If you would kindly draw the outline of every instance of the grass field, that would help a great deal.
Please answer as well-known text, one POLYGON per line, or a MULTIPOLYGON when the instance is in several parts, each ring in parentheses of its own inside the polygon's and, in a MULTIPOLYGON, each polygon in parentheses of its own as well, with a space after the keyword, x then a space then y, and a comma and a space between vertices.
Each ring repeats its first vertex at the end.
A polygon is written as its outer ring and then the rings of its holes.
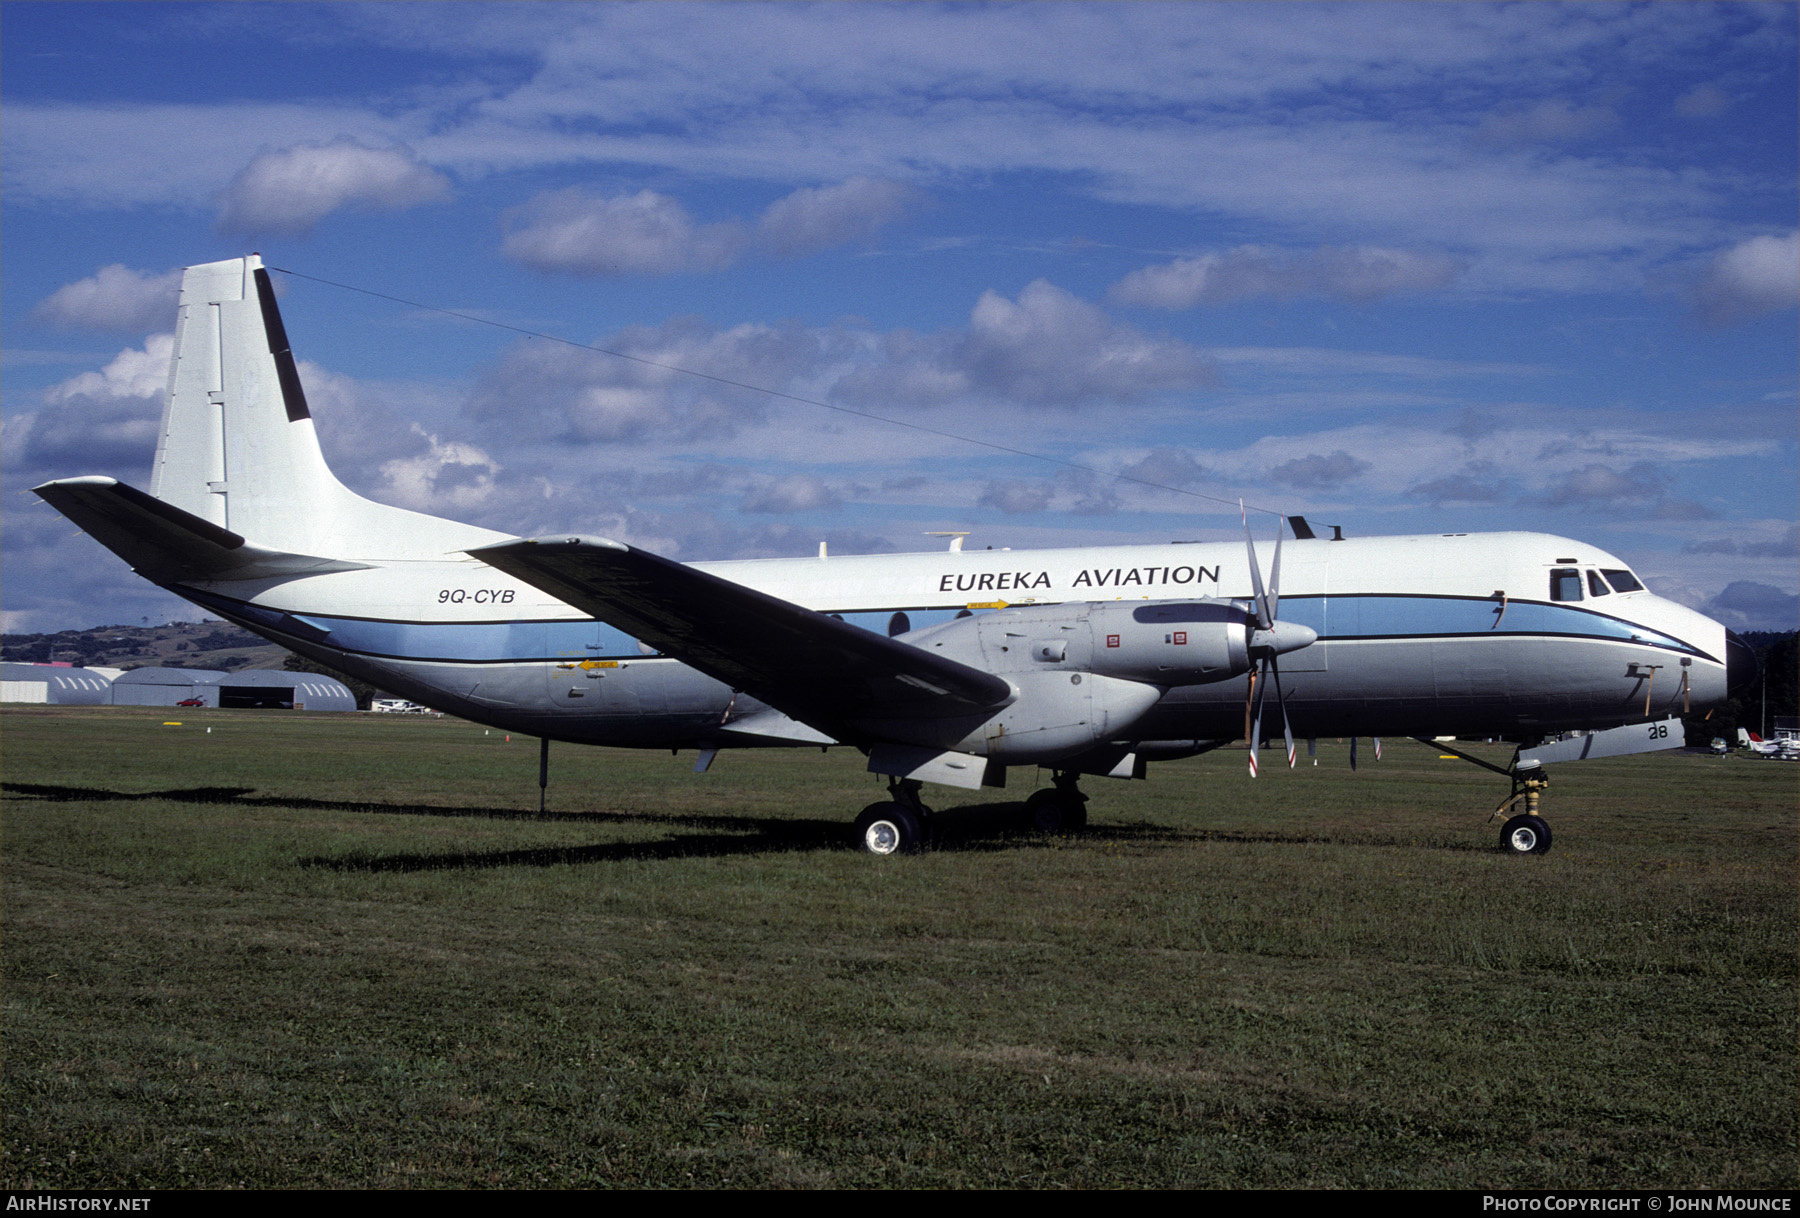
POLYGON ((1240 750, 1155 768, 1144 784, 1090 780, 1092 830, 1078 839, 1034 837, 976 805, 1016 811, 1030 781, 977 797, 934 789, 952 830, 943 849, 881 861, 848 849, 848 820, 880 791, 852 752, 726 754, 702 777, 687 757, 556 747, 547 817, 536 816, 536 742, 453 721, 392 716, 9 708, 4 715, 4 1105, 0 1176, 9 1189, 348 1186, 966 1186, 1793 1187, 1797 1173, 1796 767, 1667 753, 1557 767, 1544 810, 1558 832, 1550 856, 1507 857, 1485 817, 1504 780, 1403 741, 1352 775, 1343 746, 1321 742, 1319 765, 1247 779, 1240 750))

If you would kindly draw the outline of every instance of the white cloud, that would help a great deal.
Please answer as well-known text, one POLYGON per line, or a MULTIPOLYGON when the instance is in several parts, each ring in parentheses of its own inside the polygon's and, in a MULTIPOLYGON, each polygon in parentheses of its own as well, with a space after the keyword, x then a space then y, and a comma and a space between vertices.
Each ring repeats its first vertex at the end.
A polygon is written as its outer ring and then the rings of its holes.
POLYGON ((1462 361, 1408 355, 1314 347, 1209 347, 1209 355, 1226 368, 1259 370, 1306 378, 1337 379, 1349 377, 1390 377, 1415 380, 1506 377, 1543 375, 1551 370, 1548 366, 1516 363, 1462 361))
POLYGON ((257 156, 235 176, 221 195, 220 232, 304 234, 326 216, 341 209, 398 210, 451 199, 450 182, 404 147, 373 148, 344 137, 325 144, 302 144, 257 156))
MULTIPOLYGON (((406 123, 344 102, 255 104, 235 100, 225 104, 38 103, 26 100, 8 100, 5 174, 9 201, 105 207, 148 205, 202 208, 244 167, 246 150, 350 138, 377 147, 405 139, 406 123)), ((420 115, 417 120, 429 126, 432 116, 420 115)))
POLYGON ((1109 295, 1121 303, 1171 309, 1257 298, 1289 299, 1306 296, 1323 296, 1365 303, 1398 293, 1435 291, 1451 284, 1464 265, 1448 256, 1369 246, 1347 247, 1324 246, 1304 252, 1260 246, 1243 246, 1223 252, 1178 259, 1160 266, 1141 268, 1112 286, 1109 295))
POLYGON ((720 269, 735 261, 744 243, 743 229, 735 222, 698 226, 677 199, 648 190, 613 196, 600 196, 577 186, 540 194, 506 215, 508 230, 501 249, 507 258, 538 270, 585 275, 662 274, 720 269))
POLYGON ((901 332, 885 336, 885 362, 861 368, 839 381, 836 391, 858 402, 929 404, 971 397, 1005 399, 1038 406, 1068 406, 1090 401, 1135 402, 1158 393, 1209 385, 1215 376, 1209 359, 1189 344, 1167 336, 1153 336, 1113 321, 1100 309, 1045 280, 1028 283, 1015 302, 992 290, 983 293, 971 312, 968 329, 928 337, 901 332))
POLYGON ((1440 507, 1449 504, 1490 504, 1510 502, 1517 497, 1517 490, 1511 477, 1494 466, 1492 462, 1479 461, 1470 463, 1461 470, 1420 483, 1410 489, 1412 493, 1440 507))
POLYGON ((513 345, 476 388, 467 405, 468 414, 506 444, 559 443, 672 443, 699 438, 716 442, 730 439, 744 422, 761 419, 766 407, 765 395, 704 380, 704 376, 772 389, 807 389, 810 378, 834 361, 847 336, 831 330, 769 325, 742 325, 719 331, 698 318, 677 318, 659 327, 632 327, 597 344, 627 357, 561 344, 527 343, 513 345))
POLYGON ((819 478, 805 474, 793 474, 769 482, 748 494, 742 505, 742 510, 755 513, 780 513, 819 510, 838 506, 843 500, 842 493, 819 478))
POLYGON ((1164 487, 1184 488, 1198 483, 1207 476, 1207 471, 1186 450, 1166 447, 1153 449, 1141 459, 1124 466, 1119 472, 1130 478, 1164 487))
MULTIPOLYGON (((384 13, 339 6, 324 19, 346 46, 436 47, 464 59, 460 75, 363 104, 155 106, 14 104, 8 109, 8 184, 12 199, 190 203, 219 187, 249 148, 346 138, 371 147, 401 143, 465 176, 583 166, 633 167, 765 184, 841 180, 969 181, 978 174, 1040 174, 1056 189, 1276 226, 1285 238, 1394 246, 1418 242, 1468 255, 1464 288, 1612 289, 1658 260, 1706 242, 1741 174, 1681 162, 1625 125, 1622 140, 1573 157, 1539 144, 1478 146, 1470 137, 1520 85, 1572 98, 1653 81, 1671 66, 1707 62, 1718 75, 1758 64, 1790 35, 1783 10, 1711 6, 1314 6, 1297 22, 1289 9, 1257 5, 721 6, 697 23, 685 7, 605 5, 544 14, 514 5, 447 24, 433 8, 384 13)), ((1568 132, 1604 120, 1603 107, 1550 100, 1508 118, 1519 130, 1568 132)))
POLYGON ((1717 254, 1697 291, 1696 308, 1701 319, 1712 326, 1730 324, 1800 303, 1800 230, 1785 237, 1765 236, 1754 237, 1717 254))
POLYGON ((1738 535, 1693 541, 1684 546, 1684 553, 1740 555, 1759 558, 1800 558, 1800 525, 1789 522, 1740 522, 1738 535))
POLYGON ((1312 454, 1285 462, 1270 470, 1270 476, 1274 481, 1303 490, 1320 490, 1335 489, 1368 471, 1371 467, 1369 462, 1354 457, 1342 448, 1328 455, 1312 454))
POLYGON ((19 460, 49 474, 92 473, 102 469, 124 469, 133 480, 140 480, 151 465, 173 348, 173 335, 159 334, 148 337, 143 347, 124 350, 101 370, 82 373, 47 389, 43 396, 44 406, 32 416, 28 432, 20 446, 19 460))
POLYGON ((794 257, 869 238, 905 214, 918 192, 898 182, 856 175, 836 185, 799 189, 769 205, 753 226, 735 218, 705 225, 697 223, 678 199, 649 190, 606 196, 577 187, 542 193, 507 213, 503 253, 514 261, 538 270, 583 275, 663 274, 720 270, 736 262, 752 242, 776 257, 794 257))
POLYGON ((972 311, 968 337, 961 346, 959 361, 975 383, 1025 402, 1068 403, 1097 397, 1128 401, 1162 389, 1191 387, 1208 379, 1208 365, 1198 351, 1173 339, 1158 340, 1111 321, 1097 307, 1041 279, 1028 284, 1015 302, 991 290, 983 293, 972 311))
POLYGON ((180 270, 157 275, 131 270, 119 263, 102 267, 92 276, 65 285, 34 307, 32 315, 36 321, 64 328, 107 330, 142 331, 169 324, 174 317, 181 276, 180 270))
POLYGON ((1631 510, 1647 513, 1651 518, 1668 521, 1700 520, 1712 518, 1713 514, 1707 507, 1693 500, 1668 494, 1673 479, 1665 468, 1649 461, 1638 461, 1621 471, 1602 463, 1591 463, 1564 473, 1550 481, 1543 492, 1542 501, 1553 507, 1572 507, 1584 511, 1610 513, 1631 510))
POLYGON ((453 441, 446 442, 414 423, 411 431, 426 442, 426 451, 414 456, 392 460, 382 464, 383 500, 415 510, 436 513, 476 511, 485 506, 493 491, 499 464, 483 450, 471 444, 453 441))
POLYGON ((914 200, 917 192, 898 182, 858 175, 832 186, 800 189, 768 206, 757 223, 757 239, 776 255, 793 256, 872 238, 878 231, 902 217, 914 200))
POLYGON ((1009 514, 1042 512, 1049 507, 1053 497, 1051 484, 1047 482, 1027 482, 1014 480, 990 481, 978 501, 979 506, 992 507, 1009 514))
POLYGON ((46 392, 46 399, 55 404, 80 398, 103 399, 158 398, 166 389, 173 351, 173 334, 164 333, 150 336, 142 348, 129 348, 121 352, 98 372, 85 372, 58 384, 46 392))
POLYGON ((1800 597, 1769 585, 1747 580, 1735 580, 1700 606, 1701 611, 1734 630, 1760 630, 1791 631, 1800 625, 1800 597))
POLYGON ((1558 99, 1547 99, 1527 108, 1510 110, 1489 116, 1481 123, 1474 136, 1477 143, 1506 147, 1548 142, 1566 142, 1586 138, 1616 126, 1620 119, 1611 106, 1599 105, 1577 107, 1558 99))
POLYGON ((1715 117, 1724 113, 1732 104, 1732 97, 1717 85, 1704 83, 1689 89, 1675 100, 1675 110, 1681 116, 1691 118, 1715 117))

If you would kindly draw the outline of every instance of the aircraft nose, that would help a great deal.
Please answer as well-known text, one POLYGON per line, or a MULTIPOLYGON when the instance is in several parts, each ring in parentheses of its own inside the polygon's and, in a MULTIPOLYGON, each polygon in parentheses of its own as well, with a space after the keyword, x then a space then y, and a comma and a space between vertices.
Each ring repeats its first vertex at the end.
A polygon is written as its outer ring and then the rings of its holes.
POLYGON ((1734 632, 1726 631, 1726 664, 1728 696, 1734 696, 1755 682, 1760 670, 1755 652, 1749 644, 1734 632))

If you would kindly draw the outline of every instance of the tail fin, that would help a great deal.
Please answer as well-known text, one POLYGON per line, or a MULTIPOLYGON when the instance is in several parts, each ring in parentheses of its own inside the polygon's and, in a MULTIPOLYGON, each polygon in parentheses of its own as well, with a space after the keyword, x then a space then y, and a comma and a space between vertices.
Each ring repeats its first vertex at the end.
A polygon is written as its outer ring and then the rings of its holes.
POLYGON ((506 539, 507 535, 373 502, 357 495, 341 484, 325 463, 269 279, 258 255, 187 268, 182 281, 173 360, 151 483, 152 497, 270 550, 347 559, 440 558, 457 551, 506 539))

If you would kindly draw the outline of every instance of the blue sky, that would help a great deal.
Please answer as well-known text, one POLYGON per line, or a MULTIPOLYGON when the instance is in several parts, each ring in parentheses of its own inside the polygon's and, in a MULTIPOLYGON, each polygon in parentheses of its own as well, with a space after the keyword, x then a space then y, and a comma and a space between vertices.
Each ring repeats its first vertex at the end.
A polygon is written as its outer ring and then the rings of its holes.
POLYGON ((37 631, 197 613, 134 578, 27 492, 46 478, 101 472, 147 485, 179 267, 257 250, 276 268, 284 311, 330 460, 347 483, 371 497, 523 534, 571 530, 611 535, 683 559, 935 548, 926 530, 970 530, 972 547, 1236 537, 1235 497, 1363 534, 1534 529, 1584 538, 1625 557, 1655 589, 1743 629, 1800 625, 1796 7, 1786 4, 826 4, 41 4, 0 5, 0 198, 5 628, 37 631), (1049 464, 315 283, 323 279, 1067 462, 1049 464))

